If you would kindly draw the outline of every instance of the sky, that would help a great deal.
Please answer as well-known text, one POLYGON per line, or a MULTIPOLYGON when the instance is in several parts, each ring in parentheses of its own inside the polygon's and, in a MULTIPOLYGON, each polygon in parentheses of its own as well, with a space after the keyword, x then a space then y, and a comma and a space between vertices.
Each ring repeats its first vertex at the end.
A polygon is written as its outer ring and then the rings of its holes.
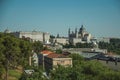
POLYGON ((12 31, 31 31, 35 30, 37 31, 48 32, 51 34, 56 36, 58 34, 61 36, 66 36, 67 38, 68 32, 68 28, 72 28, 70 29, 74 31, 77 27, 78 31, 82 24, 86 29, 86 31, 87 31, 93 35, 95 37, 119 37, 120 39, 120 0, 0 0, 0 31, 2 32, 6 29, 8 29, 12 31))

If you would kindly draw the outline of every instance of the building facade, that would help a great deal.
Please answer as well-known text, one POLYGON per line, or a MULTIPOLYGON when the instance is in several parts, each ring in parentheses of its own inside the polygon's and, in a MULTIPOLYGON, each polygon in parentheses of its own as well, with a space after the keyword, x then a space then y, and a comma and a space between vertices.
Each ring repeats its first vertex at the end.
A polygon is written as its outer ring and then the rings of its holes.
POLYGON ((71 66, 72 68, 72 58, 69 58, 61 54, 60 54, 52 53, 54 54, 50 54, 44 57, 45 65, 46 72, 47 70, 49 73, 50 70, 54 70, 56 66, 57 67, 59 65, 65 66, 66 67, 71 66))
POLYGON ((69 42, 75 45, 75 44, 79 42, 80 43, 89 43, 90 42, 92 38, 91 34, 87 32, 85 28, 83 26, 82 24, 81 27, 78 32, 77 28, 76 27, 75 31, 71 31, 71 29, 69 27, 68 34, 69 42))
POLYGON ((21 32, 12 32, 12 35, 13 33, 16 37, 21 38, 29 38, 34 42, 35 41, 39 41, 44 42, 44 43, 49 41, 50 37, 50 34, 45 32, 36 31, 28 32, 23 32, 19 31, 21 32))
POLYGON ((70 27, 68 31, 68 37, 59 37, 59 35, 57 35, 57 37, 52 39, 52 43, 59 43, 65 45, 66 44, 70 44, 68 43, 75 45, 77 44, 75 43, 90 43, 92 38, 92 35, 86 31, 86 30, 83 26, 82 24, 81 27, 79 30, 76 28, 75 31, 71 31, 70 27))
POLYGON ((66 44, 68 43, 68 38, 55 38, 54 37, 53 42, 65 45, 66 44))
POLYGON ((43 50, 45 51, 41 51, 38 55, 39 59, 39 65, 43 65, 44 67, 44 57, 48 55, 54 53, 52 52, 47 50, 43 50))

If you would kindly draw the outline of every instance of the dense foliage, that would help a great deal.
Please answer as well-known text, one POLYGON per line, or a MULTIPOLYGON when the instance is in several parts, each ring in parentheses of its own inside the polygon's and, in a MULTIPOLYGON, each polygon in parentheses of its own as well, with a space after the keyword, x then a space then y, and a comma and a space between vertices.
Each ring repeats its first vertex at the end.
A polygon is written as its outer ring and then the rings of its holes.
POLYGON ((9 69, 14 69, 18 67, 20 64, 23 68, 29 65, 29 58, 32 54, 32 50, 36 52, 37 53, 42 50, 43 50, 43 44, 40 42, 39 41, 35 42, 30 42, 30 41, 25 39, 21 39, 17 38, 10 34, 2 33, 0 33, 0 77, 1 79, 5 77, 4 75, 6 72, 6 80, 7 80, 8 73, 9 69))
POLYGON ((92 48, 93 47, 92 43, 76 43, 76 45, 70 44, 63 45, 64 48, 92 48))
POLYGON ((103 49, 107 49, 109 52, 113 52, 117 54, 120 54, 120 39, 110 39, 110 43, 100 42, 99 43, 99 48, 103 49))
POLYGON ((0 70, 1 68, 0 75, 1 79, 2 77, 2 76, 6 71, 6 77, 7 79, 8 71, 9 69, 13 69, 17 67, 18 65, 22 65, 23 66, 28 65, 28 58, 30 54, 31 56, 31 53, 32 47, 30 42, 28 41, 24 41, 26 40, 19 39, 10 34, 8 34, 0 33, 0 70))
POLYGON ((34 52, 38 53, 42 50, 44 49, 43 46, 43 44, 39 41, 35 41, 37 42, 34 42, 32 46, 34 51, 34 52))
POLYGON ((19 80, 46 80, 42 74, 43 74, 43 72, 42 68, 34 67, 33 66, 26 69, 33 69, 35 71, 31 74, 26 74, 24 71, 23 73, 20 79, 19 77, 19 80))
POLYGON ((51 75, 50 80, 120 80, 120 72, 118 72, 108 69, 110 68, 105 67, 97 61, 85 61, 80 55, 76 54, 73 54, 69 56, 72 57, 73 61, 73 67, 68 67, 58 66, 58 68, 55 68, 57 69, 51 71, 50 75, 50 77, 51 75))
POLYGON ((56 52, 58 54, 62 54, 62 50, 60 49, 56 49, 55 53, 56 52))

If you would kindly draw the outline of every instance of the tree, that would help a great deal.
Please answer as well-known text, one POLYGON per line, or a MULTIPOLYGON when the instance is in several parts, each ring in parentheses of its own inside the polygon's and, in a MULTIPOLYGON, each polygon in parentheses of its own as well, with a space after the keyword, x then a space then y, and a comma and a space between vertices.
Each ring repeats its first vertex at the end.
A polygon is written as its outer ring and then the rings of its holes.
POLYGON ((120 39, 110 39, 110 43, 103 42, 99 42, 99 48, 102 49, 106 49, 110 52, 117 53, 115 54, 120 54, 120 39))
POLYGON ((39 41, 35 41, 32 46, 33 46, 33 50, 37 53, 38 53, 43 50, 43 44, 39 41))
POLYGON ((6 74, 6 80, 9 78, 7 78, 8 76, 8 71, 9 69, 13 69, 17 68, 18 65, 22 65, 24 64, 23 61, 28 62, 27 57, 28 55, 29 57, 29 55, 32 50, 31 51, 32 47, 31 48, 30 43, 27 41, 22 40, 13 36, 14 35, 8 34, 0 33, 0 61, 1 75, 3 74, 2 71, 4 72, 5 70, 6 74), (26 57, 26 61, 25 59, 26 57))
POLYGON ((74 53, 68 56, 71 57, 73 62, 73 67, 76 66, 77 63, 78 65, 81 64, 82 61, 84 61, 84 58, 78 54, 74 53))
POLYGON ((31 75, 26 73, 23 73, 19 80, 47 80, 43 75, 42 70, 39 68, 33 67, 29 69, 33 69, 34 71, 31 75))
POLYGON ((5 64, 6 70, 6 80, 7 80, 8 72, 9 66, 12 66, 13 68, 17 66, 17 62, 19 58, 20 50, 19 46, 18 48, 19 42, 18 44, 17 39, 11 36, 7 35, 4 35, 6 36, 2 39, 4 39, 3 42, 2 42, 5 48, 5 50, 3 52, 5 56, 5 62, 6 66, 5 64))
POLYGON ((2 80, 2 77, 5 72, 5 68, 4 67, 6 66, 2 65, 5 63, 5 57, 3 53, 3 52, 5 48, 3 44, 2 45, 2 40, 4 40, 0 38, 0 77, 2 80))
POLYGON ((62 54, 62 50, 60 49, 58 49, 57 48, 56 53, 61 54, 62 54))
POLYGON ((92 44, 90 43, 76 43, 76 47, 79 48, 92 48, 92 44))
POLYGON ((24 67, 28 65, 28 61, 30 56, 31 56, 32 50, 32 43, 28 42, 30 41, 20 40, 20 42, 19 46, 21 50, 21 54, 20 55, 21 59, 19 59, 19 63, 24 67))
POLYGON ((52 39, 56 37, 54 35, 50 35, 51 40, 52 39))
POLYGON ((69 44, 66 44, 62 46, 65 48, 75 48, 75 47, 70 41, 69 44))
POLYGON ((50 80, 70 80, 70 77, 69 76, 71 72, 71 67, 68 67, 66 68, 60 65, 57 65, 59 66, 54 69, 56 70, 52 70, 50 73, 50 80))
POLYGON ((120 73, 120 72, 111 71, 110 69, 110 71, 106 71, 103 73, 99 75, 98 76, 98 80, 120 80, 120 75, 119 77, 120 73))

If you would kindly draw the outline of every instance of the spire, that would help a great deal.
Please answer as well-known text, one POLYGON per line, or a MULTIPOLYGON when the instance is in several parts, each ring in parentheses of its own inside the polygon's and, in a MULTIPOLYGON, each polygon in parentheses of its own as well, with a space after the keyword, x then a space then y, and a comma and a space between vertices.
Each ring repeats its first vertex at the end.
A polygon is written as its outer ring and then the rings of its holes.
POLYGON ((83 28, 83 25, 81 25, 81 28, 83 28))
POLYGON ((68 34, 72 33, 71 32, 70 28, 69 27, 68 34))
POLYGON ((77 33, 77 28, 75 28, 75 33, 77 33))
POLYGON ((68 37, 70 37, 71 31, 69 27, 68 32, 68 37))
POLYGON ((78 37, 78 32, 76 27, 75 29, 75 35, 77 39, 78 37))
POLYGON ((57 36, 58 39, 60 37, 58 33, 57 36))
POLYGON ((85 27, 84 29, 83 25, 81 25, 81 30, 84 31, 85 31, 85 27))

